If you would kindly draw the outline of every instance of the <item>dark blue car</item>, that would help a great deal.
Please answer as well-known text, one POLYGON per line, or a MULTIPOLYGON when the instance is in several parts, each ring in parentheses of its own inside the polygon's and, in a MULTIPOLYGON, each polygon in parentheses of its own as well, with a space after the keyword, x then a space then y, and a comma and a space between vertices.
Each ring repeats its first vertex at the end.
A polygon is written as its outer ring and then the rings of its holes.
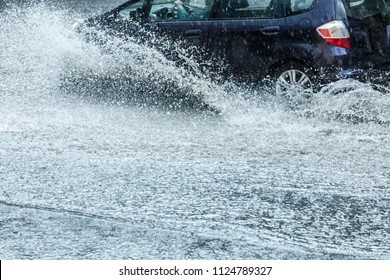
POLYGON ((87 20, 78 26, 81 31, 84 27, 91 26, 120 34, 137 35, 136 26, 142 26, 159 36, 165 36, 171 40, 180 40, 185 45, 197 46, 209 56, 222 61, 225 74, 238 80, 262 81, 267 77, 275 81, 276 92, 282 94, 292 89, 311 95, 318 85, 344 78, 351 78, 378 83, 385 83, 389 79, 390 61, 390 26, 388 5, 385 0, 181 0, 130 0, 110 12, 87 20))

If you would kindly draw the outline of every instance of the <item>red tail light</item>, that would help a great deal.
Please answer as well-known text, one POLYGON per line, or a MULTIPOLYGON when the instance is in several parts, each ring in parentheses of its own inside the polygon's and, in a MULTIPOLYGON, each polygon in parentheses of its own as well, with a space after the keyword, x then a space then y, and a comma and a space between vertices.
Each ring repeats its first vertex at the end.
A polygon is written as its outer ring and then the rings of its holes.
POLYGON ((351 42, 349 33, 347 28, 343 22, 341 21, 332 21, 330 22, 325 24, 317 28, 317 31, 321 36, 323 38, 331 44, 339 47, 346 48, 351 48, 351 42))

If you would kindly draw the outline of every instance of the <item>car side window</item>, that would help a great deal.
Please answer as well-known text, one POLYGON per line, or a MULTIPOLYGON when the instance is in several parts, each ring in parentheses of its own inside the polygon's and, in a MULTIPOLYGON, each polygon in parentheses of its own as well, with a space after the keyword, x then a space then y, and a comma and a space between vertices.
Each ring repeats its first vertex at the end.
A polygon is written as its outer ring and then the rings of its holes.
POLYGON ((313 8, 315 4, 315 0, 286 0, 286 13, 288 16, 291 15, 295 15, 307 12, 313 8))
POLYGON ((279 18, 284 16, 283 8, 283 4, 281 0, 228 0, 223 4, 221 5, 217 13, 217 18, 235 18, 239 19, 256 18, 279 18))
POLYGON ((211 10, 214 0, 155 0, 152 5, 149 15, 149 20, 154 21, 166 21, 189 20, 201 20, 206 19, 210 16, 211 10))
POLYGON ((142 9, 144 5, 144 0, 138 0, 140 1, 135 1, 126 6, 121 8, 116 14, 116 19, 119 20, 128 20, 132 19, 140 14, 142 9))

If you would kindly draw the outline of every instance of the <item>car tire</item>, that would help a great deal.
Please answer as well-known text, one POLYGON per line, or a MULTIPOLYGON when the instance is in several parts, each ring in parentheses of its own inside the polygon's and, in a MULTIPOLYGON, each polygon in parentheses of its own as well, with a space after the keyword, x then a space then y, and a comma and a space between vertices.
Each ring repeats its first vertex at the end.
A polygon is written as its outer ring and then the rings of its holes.
POLYGON ((273 75, 274 79, 274 83, 275 93, 277 96, 281 96, 293 101, 300 103, 306 100, 311 98, 316 91, 318 86, 313 71, 308 67, 300 64, 294 63, 288 63, 277 68, 273 75))

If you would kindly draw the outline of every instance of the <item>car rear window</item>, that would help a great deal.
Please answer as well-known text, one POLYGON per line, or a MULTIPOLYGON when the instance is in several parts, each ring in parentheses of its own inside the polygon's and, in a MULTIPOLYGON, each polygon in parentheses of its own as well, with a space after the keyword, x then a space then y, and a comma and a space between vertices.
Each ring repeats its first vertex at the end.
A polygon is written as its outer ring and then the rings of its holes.
POLYGON ((389 11, 388 7, 387 0, 343 0, 344 4, 346 8, 346 11, 349 17, 357 19, 362 19, 381 14, 382 15, 387 16, 389 15, 389 11))

